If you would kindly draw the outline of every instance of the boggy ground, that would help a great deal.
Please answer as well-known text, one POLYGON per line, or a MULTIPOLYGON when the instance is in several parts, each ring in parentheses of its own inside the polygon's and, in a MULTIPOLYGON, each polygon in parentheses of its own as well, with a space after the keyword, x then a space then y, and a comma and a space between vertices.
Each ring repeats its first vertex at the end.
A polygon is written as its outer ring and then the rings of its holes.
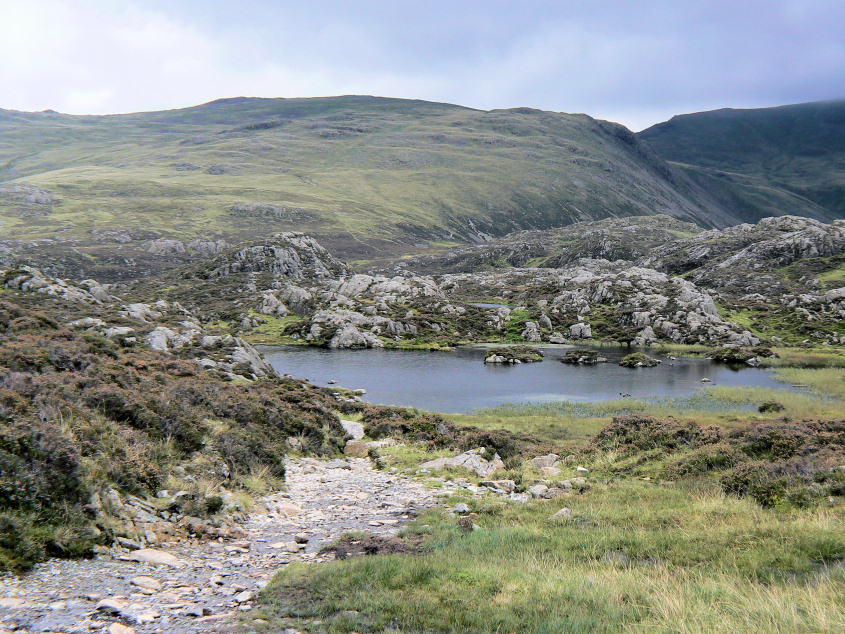
POLYGON ((314 562, 332 558, 334 554, 320 551, 343 535, 366 530, 369 542, 390 537, 421 509, 432 504, 433 496, 423 485, 373 468, 369 460, 352 458, 330 461, 302 458, 286 460, 286 492, 267 496, 243 527, 245 532, 240 540, 180 541, 160 546, 157 550, 171 555, 170 563, 154 564, 127 560, 134 552, 117 547, 89 560, 53 560, 36 566, 31 572, 20 577, 8 576, 0 579, 0 631, 73 632, 105 631, 114 623, 127 624, 139 632, 218 632, 229 628, 252 609, 256 595, 273 573, 293 562, 314 562))

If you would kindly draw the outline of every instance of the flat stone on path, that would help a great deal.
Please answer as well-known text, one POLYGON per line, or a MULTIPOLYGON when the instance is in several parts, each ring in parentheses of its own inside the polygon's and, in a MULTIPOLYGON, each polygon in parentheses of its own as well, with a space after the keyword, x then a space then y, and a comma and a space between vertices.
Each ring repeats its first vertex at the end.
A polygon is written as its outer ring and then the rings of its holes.
POLYGON ((152 577, 140 575, 132 578, 131 584, 140 588, 156 591, 161 590, 161 582, 152 577))
POLYGON ((181 568, 186 567, 187 563, 170 553, 156 549, 147 548, 134 551, 126 557, 127 560, 153 564, 156 565, 165 565, 176 568, 181 568))

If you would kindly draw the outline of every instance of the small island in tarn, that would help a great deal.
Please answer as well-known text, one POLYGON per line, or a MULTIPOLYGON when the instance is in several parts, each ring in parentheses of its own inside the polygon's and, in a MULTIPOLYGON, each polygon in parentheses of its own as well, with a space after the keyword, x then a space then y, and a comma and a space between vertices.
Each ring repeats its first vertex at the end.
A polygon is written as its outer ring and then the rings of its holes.
POLYGON ((543 354, 538 348, 522 345, 491 348, 485 357, 484 364, 517 364, 543 361, 543 354))
POLYGON ((640 352, 636 352, 625 356, 619 363, 620 366, 628 368, 653 367, 658 365, 663 362, 640 352))
POLYGON ((577 348, 568 351, 561 359, 562 363, 577 365, 590 365, 607 362, 607 358, 599 355, 599 353, 595 350, 587 348, 577 348))

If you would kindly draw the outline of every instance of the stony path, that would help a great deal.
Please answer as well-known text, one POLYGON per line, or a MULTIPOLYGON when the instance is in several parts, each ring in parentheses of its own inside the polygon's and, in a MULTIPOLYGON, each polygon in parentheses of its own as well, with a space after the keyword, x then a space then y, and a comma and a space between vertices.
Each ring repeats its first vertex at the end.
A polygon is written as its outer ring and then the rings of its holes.
POLYGON ((0 631, 57 632, 108 632, 119 634, 131 631, 116 624, 130 625, 137 632, 213 632, 222 630, 242 612, 250 611, 254 596, 278 569, 293 561, 320 561, 319 550, 345 532, 362 530, 379 535, 394 535, 416 510, 434 503, 432 494, 418 483, 395 475, 374 470, 367 458, 326 461, 307 459, 288 460, 286 492, 265 498, 262 509, 252 514, 246 526, 247 539, 231 542, 187 542, 162 546, 160 551, 136 551, 116 550, 92 560, 53 560, 40 565, 23 577, 0 577, 0 631), (131 555, 141 559, 146 554, 149 559, 167 559, 166 563, 126 561, 131 555))

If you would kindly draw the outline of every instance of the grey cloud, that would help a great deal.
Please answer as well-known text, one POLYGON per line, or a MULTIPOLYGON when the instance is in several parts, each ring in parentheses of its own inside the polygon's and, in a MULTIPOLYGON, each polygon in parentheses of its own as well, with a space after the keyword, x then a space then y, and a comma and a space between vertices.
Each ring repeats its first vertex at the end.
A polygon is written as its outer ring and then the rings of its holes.
MULTIPOLYGON (((620 121, 636 129, 680 112, 726 106, 747 107, 840 97, 845 93, 845 45, 842 38, 845 4, 813 0, 725 2, 522 1, 332 2, 304 3, 245 0, 235 3, 212 0, 178 2, 152 0, 118 9, 107 3, 85 3, 87 10, 64 11, 61 21, 50 25, 50 12, 16 0, 11 14, 27 30, 27 10, 47 19, 34 22, 58 43, 27 56, 4 50, 4 30, 0 24, 0 52, 18 68, 0 67, 0 81, 13 87, 0 107, 73 109, 100 112, 184 106, 220 96, 240 94, 267 96, 304 96, 353 92, 448 101, 481 108, 527 105, 553 110, 583 112, 620 121), (147 55, 147 66, 133 60, 147 55)), ((67 3, 44 0, 61 14, 67 3)))

